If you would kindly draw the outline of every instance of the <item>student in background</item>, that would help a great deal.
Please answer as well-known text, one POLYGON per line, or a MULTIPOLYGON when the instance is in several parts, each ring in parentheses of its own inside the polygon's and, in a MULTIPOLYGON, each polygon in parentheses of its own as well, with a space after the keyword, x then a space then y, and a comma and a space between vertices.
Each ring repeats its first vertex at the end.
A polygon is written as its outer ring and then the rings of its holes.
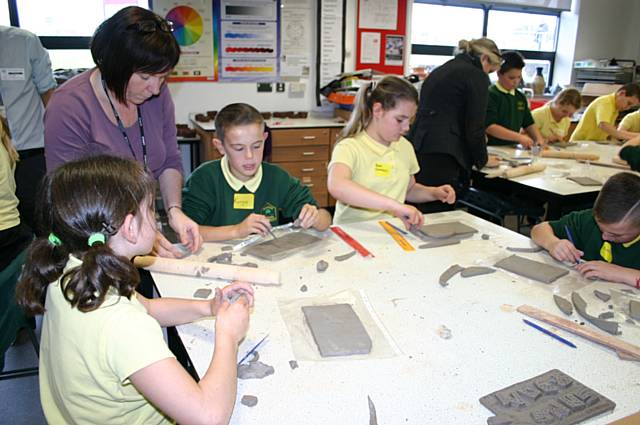
POLYGON ((237 349, 248 328, 250 307, 253 301, 252 287, 245 283, 235 283, 217 291, 212 300, 192 300, 169 298, 146 299, 135 291, 139 278, 131 258, 151 252, 156 236, 154 209, 155 180, 134 160, 105 156, 95 156, 62 165, 47 178, 42 197, 42 226, 49 234, 32 242, 17 290, 18 302, 31 314, 44 314, 40 352, 40 391, 43 410, 48 423, 170 423, 170 417, 180 423, 228 423, 236 397, 237 349), (197 384, 176 360, 164 341, 161 326, 174 326, 216 315, 214 353, 209 368, 197 384), (227 297, 240 296, 231 305, 227 297))
MULTIPOLYGON (((640 134, 624 143, 620 149, 618 153, 618 157, 626 162, 630 167, 634 171, 640 171, 640 134)), ((615 157, 613 161, 616 161, 615 157)))
POLYGON ((185 213, 200 225, 200 233, 206 241, 228 240, 242 238, 254 233, 265 235, 276 225, 294 221, 304 228, 314 228, 320 231, 326 230, 332 221, 329 212, 319 208, 308 187, 276 165, 263 162, 264 142, 267 136, 262 115, 252 106, 242 103, 226 105, 217 115, 215 120, 216 132, 214 143, 219 152, 223 155, 222 159, 204 163, 193 172, 187 181, 183 190, 183 206, 185 213))
POLYGON ((532 117, 542 136, 548 142, 561 142, 566 138, 571 123, 570 119, 581 106, 582 101, 580 92, 573 88, 567 88, 558 93, 552 100, 543 106, 532 111, 532 117))
POLYGON ((16 150, 12 144, 10 134, 5 119, 0 117, 0 271, 5 269, 14 259, 18 255, 26 248, 32 238, 31 230, 23 223, 18 209, 19 201, 15 193, 16 189, 16 183, 14 177, 14 170, 19 159, 16 150))
MULTIPOLYGON (((419 107, 415 122, 407 138, 413 143, 421 170, 415 176, 418 183, 431 186, 450 184, 456 191, 457 198, 461 198, 469 188, 472 166, 480 169, 487 165, 498 166, 498 158, 487 156, 485 128, 485 116, 487 109, 488 88, 490 84, 488 74, 497 70, 501 62, 500 51, 492 40, 485 38, 469 40, 460 40, 458 49, 454 58, 434 70, 422 84, 419 107)), ((422 212, 433 212, 454 209, 452 204, 438 202, 417 205, 422 212)))
POLYGON ((625 111, 640 104, 640 86, 635 83, 630 83, 623 86, 613 93, 599 97, 589 104, 584 113, 570 139, 571 141, 586 140, 601 141, 605 140, 609 137, 616 139, 627 139, 628 135, 625 136, 625 132, 620 132, 615 126, 615 122, 620 112, 625 111))
POLYGON ((533 120, 527 99, 523 93, 517 90, 522 78, 522 69, 526 66, 521 53, 514 51, 502 52, 503 63, 498 71, 498 81, 489 88, 489 97, 486 118, 486 130, 489 145, 510 145, 519 144, 528 149, 535 145, 544 146, 544 140, 533 120))
POLYGON ((635 137, 640 136, 640 110, 629 113, 622 120, 618 126, 618 131, 619 135, 623 136, 622 139, 627 140, 631 139, 635 137))
POLYGON ((417 109, 418 97, 416 90, 409 82, 394 76, 386 76, 377 83, 371 82, 362 86, 357 93, 354 110, 349 121, 343 130, 340 141, 335 146, 329 166, 328 189, 332 196, 337 200, 334 223, 342 223, 376 219, 390 214, 401 219, 407 227, 423 224, 423 217, 420 211, 404 201, 419 203, 438 201, 453 204, 456 199, 455 190, 449 185, 431 187, 416 183, 414 175, 420 170, 412 144, 402 136, 407 132, 417 109))
POLYGON ((577 263, 576 268, 583 276, 627 284, 636 287, 640 287, 640 202, 640 177, 631 173, 619 173, 609 178, 602 188, 592 209, 573 212, 555 221, 540 223, 532 228, 531 237, 536 243, 546 249, 556 260, 577 263))

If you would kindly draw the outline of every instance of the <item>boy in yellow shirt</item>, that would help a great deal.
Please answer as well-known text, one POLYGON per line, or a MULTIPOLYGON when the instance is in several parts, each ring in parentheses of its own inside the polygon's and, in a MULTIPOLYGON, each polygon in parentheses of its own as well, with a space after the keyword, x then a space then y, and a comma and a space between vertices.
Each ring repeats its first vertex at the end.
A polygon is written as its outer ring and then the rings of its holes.
POLYGON ((563 90, 559 93, 549 102, 543 106, 532 111, 532 116, 536 125, 547 142, 559 142, 564 140, 567 135, 571 122, 570 118, 581 106, 582 99, 579 91, 573 88, 569 88, 563 90))
POLYGON ((628 114, 623 118, 618 127, 618 132, 625 136, 623 139, 628 140, 640 135, 640 110, 633 112, 628 114))
POLYGON ((614 93, 598 97, 586 109, 576 129, 571 136, 570 141, 583 140, 592 140, 597 141, 606 140, 609 136, 616 139, 625 139, 624 133, 619 132, 615 125, 619 112, 627 110, 640 104, 640 86, 635 83, 629 83, 620 88, 614 93))

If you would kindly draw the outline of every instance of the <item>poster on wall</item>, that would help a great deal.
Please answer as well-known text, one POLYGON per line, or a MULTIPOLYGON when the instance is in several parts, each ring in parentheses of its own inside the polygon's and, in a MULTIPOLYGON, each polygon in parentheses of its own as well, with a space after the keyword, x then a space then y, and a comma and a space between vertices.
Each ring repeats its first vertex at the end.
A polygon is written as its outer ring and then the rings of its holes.
POLYGON ((404 36, 400 35, 385 35, 385 66, 403 66, 404 44, 404 36))
POLYGON ((364 29, 372 29, 397 30, 398 5, 395 0, 391 1, 387 0, 360 0, 359 17, 358 27, 364 29))
POLYGON ((220 80, 229 81, 258 81, 262 82, 277 81, 279 74, 279 5, 279 0, 253 0, 249 1, 231 0, 219 0, 219 72, 220 80))
POLYGON ((343 12, 344 4, 343 0, 319 0, 320 15, 318 33, 319 42, 318 47, 319 52, 317 61, 319 80, 319 87, 322 87, 334 80, 343 70, 344 40, 344 32, 343 23, 344 17, 343 12))
POLYGON ((361 35, 360 63, 365 64, 378 64, 380 61, 381 34, 378 32, 362 32, 361 35))
POLYGON ((218 80, 217 69, 217 58, 215 48, 213 5, 212 0, 153 0, 153 11, 173 23, 173 34, 180 46, 181 52, 181 57, 169 79, 173 82, 188 81, 214 81, 218 80))
POLYGON ((298 80, 301 78, 308 78, 310 73, 311 54, 310 49, 312 34, 312 11, 310 1, 298 0, 282 0, 280 28, 281 36, 280 75, 281 79, 298 80))

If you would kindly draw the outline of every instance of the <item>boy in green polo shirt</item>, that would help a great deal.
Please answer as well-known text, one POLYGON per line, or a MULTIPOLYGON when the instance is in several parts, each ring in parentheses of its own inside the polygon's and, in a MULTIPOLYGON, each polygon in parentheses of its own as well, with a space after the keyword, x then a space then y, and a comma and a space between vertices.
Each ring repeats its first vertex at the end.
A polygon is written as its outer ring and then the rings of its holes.
POLYGON ((589 104, 584 113, 570 139, 571 141, 588 140, 598 141, 605 140, 610 136, 615 139, 627 139, 634 136, 627 131, 616 129, 615 122, 619 113, 629 109, 640 104, 640 86, 635 83, 630 83, 623 86, 613 93, 599 97, 589 104))
POLYGON ((638 136, 629 140, 623 144, 618 153, 619 158, 627 162, 630 167, 633 171, 640 171, 640 136, 638 136))
POLYGON ((541 223, 533 227, 531 234, 533 241, 547 250, 556 260, 577 263, 576 268, 584 277, 623 283, 640 288, 640 202, 640 177, 631 173, 619 173, 609 178, 603 187, 594 205, 594 209, 573 212, 555 221, 541 223))
POLYGON ((545 142, 539 130, 535 124, 525 95, 517 89, 522 77, 522 70, 525 65, 522 55, 515 51, 502 52, 503 63, 498 71, 498 82, 489 88, 489 93, 486 120, 486 131, 489 145, 510 145, 519 144, 526 148, 530 148, 535 144, 543 146, 545 142), (520 133, 522 128, 525 133, 520 133))
POLYGON ((314 228, 320 231, 326 230, 331 222, 331 215, 325 210, 319 208, 308 187, 276 165, 262 162, 265 141, 267 134, 264 130, 264 121, 260 113, 250 105, 237 103, 228 105, 218 113, 215 120, 216 136, 213 141, 219 152, 223 155, 222 159, 207 162, 199 166, 186 181, 183 191, 183 211, 200 225, 200 233, 205 241, 216 241, 242 238, 254 233, 266 235, 273 226, 295 219, 303 228, 314 228))

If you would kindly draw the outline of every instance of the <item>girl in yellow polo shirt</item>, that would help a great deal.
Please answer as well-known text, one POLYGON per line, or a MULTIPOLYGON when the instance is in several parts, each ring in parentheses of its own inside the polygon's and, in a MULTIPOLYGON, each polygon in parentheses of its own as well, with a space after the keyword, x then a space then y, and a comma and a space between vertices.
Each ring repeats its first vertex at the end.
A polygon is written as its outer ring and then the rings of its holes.
POLYGON ((353 113, 333 151, 328 174, 328 190, 337 201, 333 223, 342 223, 376 219, 389 214, 400 218, 408 229, 412 225, 422 225, 423 217, 420 211, 404 201, 417 203, 439 201, 451 204, 455 203, 455 192, 450 185, 431 187, 416 183, 414 175, 420 170, 412 144, 402 136, 408 131, 417 109, 418 99, 417 91, 409 82, 394 76, 386 76, 376 84, 372 82, 361 87, 357 94, 353 113))
POLYGON ((563 90, 559 93, 549 102, 545 105, 532 111, 534 121, 540 132, 547 142, 558 142, 562 141, 566 138, 570 124, 570 118, 581 106, 582 101, 580 92, 573 88, 568 88, 563 90))

